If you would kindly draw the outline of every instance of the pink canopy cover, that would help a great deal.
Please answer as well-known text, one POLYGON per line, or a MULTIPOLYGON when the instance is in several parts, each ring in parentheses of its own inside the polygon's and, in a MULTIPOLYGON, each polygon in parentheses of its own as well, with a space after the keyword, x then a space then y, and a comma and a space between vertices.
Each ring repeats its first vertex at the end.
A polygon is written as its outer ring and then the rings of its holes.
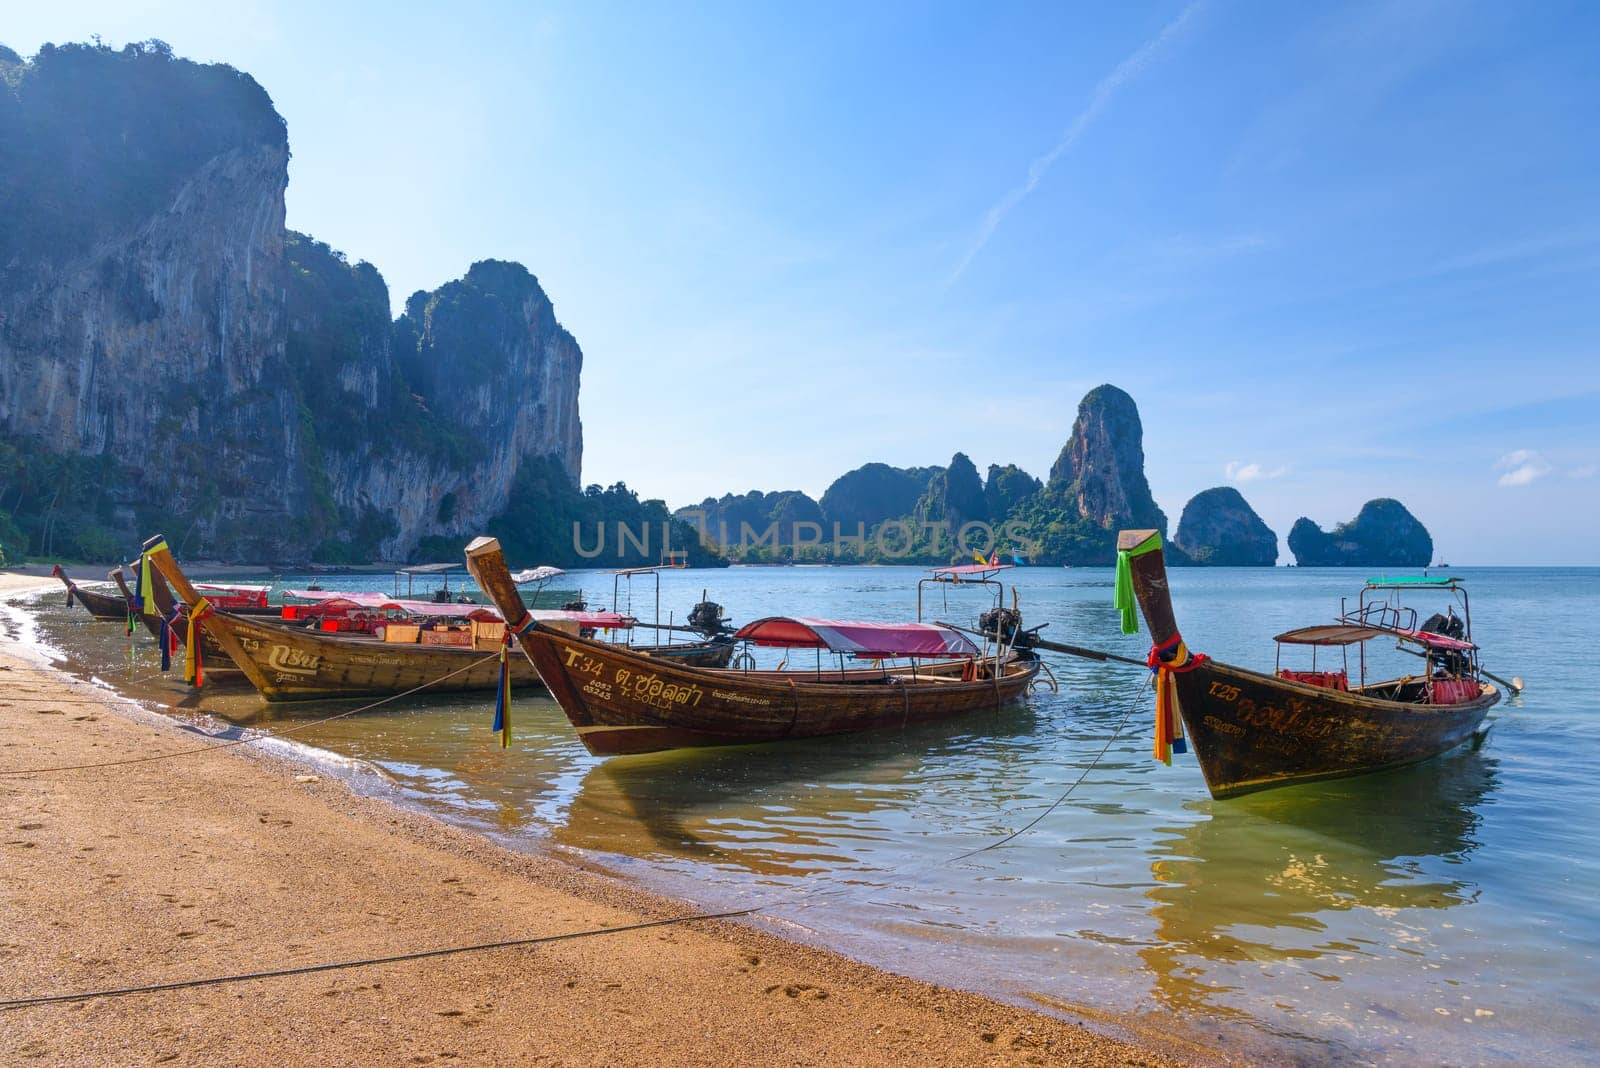
MULTIPOLYGON (((394 598, 386 594, 358 591, 317 591, 287 590, 284 595, 319 602, 325 605, 335 602, 346 602, 365 608, 400 610, 413 617, 438 619, 464 616, 481 620, 497 620, 502 617, 497 608, 491 605, 427 602, 394 598)), ((529 615, 541 622, 572 622, 584 627, 599 629, 629 629, 637 623, 634 619, 616 612, 597 611, 530 610, 529 615)))
POLYGON ((1396 629, 1394 633, 1422 644, 1436 648, 1461 651, 1469 651, 1476 648, 1475 644, 1463 640, 1432 632, 1415 630, 1396 629))
POLYGON ((863 658, 920 657, 935 658, 971 658, 979 655, 979 649, 962 634, 944 626, 926 623, 875 623, 799 617, 768 617, 748 623, 736 633, 735 640, 748 640, 758 645, 777 647, 819 648, 863 658))
POLYGON ((972 563, 968 564, 933 568, 929 570, 936 576, 953 576, 962 577, 987 574, 1009 569, 1015 565, 997 563, 991 564, 972 563))

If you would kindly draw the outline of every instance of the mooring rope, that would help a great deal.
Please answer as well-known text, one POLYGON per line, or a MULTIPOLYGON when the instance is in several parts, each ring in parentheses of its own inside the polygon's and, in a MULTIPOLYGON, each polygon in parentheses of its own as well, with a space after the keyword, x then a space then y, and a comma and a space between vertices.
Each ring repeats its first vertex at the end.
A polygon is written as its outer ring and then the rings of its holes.
POLYGON ((280 738, 371 710, 429 688, 498 658, 498 654, 492 654, 444 675, 402 692, 396 693, 354 709, 288 727, 274 732, 249 735, 213 745, 204 745, 171 752, 102 762, 5 771, 0 771, 0 778, 24 777, 64 772, 99 769, 154 762, 219 751, 268 739, 280 738))
POLYGON ((572 940, 602 935, 624 933, 689 922, 740 917, 755 912, 754 908, 667 918, 613 927, 594 928, 548 935, 422 950, 379 957, 364 958, 231 974, 145 985, 0 1000, 0 1011, 34 1006, 75 1002, 104 997, 116 997, 224 984, 243 981, 300 975, 492 950, 505 949, 572 940))

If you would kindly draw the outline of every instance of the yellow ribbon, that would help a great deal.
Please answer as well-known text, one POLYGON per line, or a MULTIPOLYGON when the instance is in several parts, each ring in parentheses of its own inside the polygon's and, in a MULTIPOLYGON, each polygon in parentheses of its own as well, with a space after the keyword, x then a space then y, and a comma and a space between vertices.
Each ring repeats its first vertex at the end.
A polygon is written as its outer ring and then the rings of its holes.
POLYGON ((198 685, 200 659, 198 650, 201 619, 213 610, 205 597, 201 597, 190 607, 188 615, 187 638, 185 654, 185 682, 198 685))

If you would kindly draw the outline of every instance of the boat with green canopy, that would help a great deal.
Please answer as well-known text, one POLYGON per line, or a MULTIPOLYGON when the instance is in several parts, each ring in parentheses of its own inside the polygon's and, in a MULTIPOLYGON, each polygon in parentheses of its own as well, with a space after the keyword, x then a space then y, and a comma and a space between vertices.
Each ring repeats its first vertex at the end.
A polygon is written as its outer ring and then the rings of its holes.
POLYGON ((1275 636, 1280 655, 1272 675, 1235 666, 1190 650, 1176 625, 1159 531, 1122 531, 1118 540, 1117 599, 1125 633, 1137 632, 1136 608, 1143 616, 1153 639, 1147 662, 1156 677, 1155 757, 1169 761, 1191 743, 1212 796, 1224 798, 1291 784, 1363 774, 1429 759, 1471 739, 1502 694, 1482 671, 1471 635, 1470 606, 1461 580, 1442 576, 1369 580, 1353 609, 1342 608, 1336 622, 1294 629, 1275 636), (1366 647, 1377 639, 1392 639, 1425 661, 1420 673, 1368 681, 1366 647), (1444 595, 1450 603, 1419 624, 1417 611, 1400 603, 1400 593, 1444 595), (1283 666, 1284 649, 1309 651, 1310 665, 1283 666), (1353 676, 1350 650, 1358 652, 1353 676))

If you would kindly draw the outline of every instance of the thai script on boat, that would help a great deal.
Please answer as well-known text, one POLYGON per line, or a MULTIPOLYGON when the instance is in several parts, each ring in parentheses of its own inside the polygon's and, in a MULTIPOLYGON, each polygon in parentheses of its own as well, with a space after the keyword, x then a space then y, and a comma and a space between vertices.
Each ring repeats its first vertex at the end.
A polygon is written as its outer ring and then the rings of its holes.
POLYGON ((638 702, 661 709, 670 710, 679 706, 698 706, 705 693, 697 685, 673 683, 652 672, 635 673, 626 667, 616 669, 615 680, 623 694, 638 702))
POLYGON ((268 666, 278 671, 294 675, 315 675, 322 659, 321 654, 313 654, 280 644, 273 644, 267 660, 268 666))

